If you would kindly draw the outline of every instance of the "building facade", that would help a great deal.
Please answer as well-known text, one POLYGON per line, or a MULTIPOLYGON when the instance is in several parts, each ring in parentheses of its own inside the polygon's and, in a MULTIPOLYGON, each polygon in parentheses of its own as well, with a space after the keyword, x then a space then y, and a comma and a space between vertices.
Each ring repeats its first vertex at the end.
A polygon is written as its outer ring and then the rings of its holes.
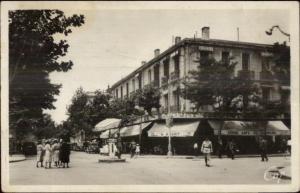
MULTIPOLYGON (((189 81, 189 72, 198 69, 200 59, 211 57, 219 61, 224 59, 233 58, 232 62, 237 62, 234 71, 234 76, 246 76, 250 79, 258 86, 262 99, 266 101, 279 101, 283 99, 290 104, 289 88, 290 89, 289 83, 284 85, 274 78, 271 72, 274 65, 274 54, 272 45, 234 41, 211 39, 209 36, 209 27, 202 27, 202 38, 188 38, 182 39, 179 37, 175 37, 175 44, 161 53, 159 49, 154 50, 154 57, 148 62, 143 61, 141 66, 124 78, 112 85, 109 91, 112 96, 119 99, 123 99, 151 84, 158 88, 161 94, 160 99, 160 103, 161 107, 157 113, 153 108, 154 116, 150 118, 151 124, 147 127, 140 128, 140 132, 139 137, 133 135, 123 136, 125 141, 128 137, 128 142, 134 139, 139 141, 142 145, 142 149, 147 153, 157 153, 166 154, 168 145, 168 136, 172 136, 172 151, 176 154, 191 154, 194 142, 201 143, 205 135, 210 135, 213 141, 214 147, 217 143, 217 135, 219 135, 220 122, 205 118, 204 114, 213 110, 210 106, 204 107, 198 111, 196 111, 194 104, 183 98, 180 92, 184 87, 183 81, 189 81), (170 130, 166 127, 166 120, 169 114, 174 118, 174 124, 170 130)), ((223 120, 223 129, 220 133, 225 144, 231 139, 235 139, 240 147, 242 153, 251 153, 258 152, 258 144, 260 136, 264 135, 268 136, 270 148, 275 153, 283 140, 290 137, 290 130, 281 120, 269 121, 266 126, 262 126, 254 122, 249 122, 241 120, 223 120)), ((120 129, 125 133, 135 129, 134 128, 126 127, 120 129)), ((145 120, 150 121, 145 116, 145 120)))
MULTIPOLYGON (((172 114, 188 114, 194 112, 193 104, 181 97, 178 91, 184 86, 181 81, 188 79, 189 71, 197 69, 199 59, 209 57, 213 57, 218 61, 225 58, 233 57, 233 62, 237 62, 234 74, 236 76, 248 76, 259 86, 262 99, 269 101, 278 101, 283 97, 289 102, 289 96, 281 96, 280 89, 289 90, 289 85, 280 85, 278 81, 271 75, 271 70, 274 65, 273 60, 272 45, 223 40, 209 39, 209 27, 202 28, 202 38, 186 38, 182 40, 179 36, 175 38, 175 44, 168 49, 161 53, 159 49, 154 50, 154 57, 148 62, 142 62, 141 66, 133 72, 110 87, 110 93, 116 98, 123 98, 128 97, 134 92, 139 89, 143 89, 147 85, 152 84, 160 89, 161 95, 160 101, 161 107, 160 112, 164 114, 168 112, 168 105, 170 105, 170 110, 172 114)), ((210 111, 212 109, 201 109, 202 112, 210 111)))

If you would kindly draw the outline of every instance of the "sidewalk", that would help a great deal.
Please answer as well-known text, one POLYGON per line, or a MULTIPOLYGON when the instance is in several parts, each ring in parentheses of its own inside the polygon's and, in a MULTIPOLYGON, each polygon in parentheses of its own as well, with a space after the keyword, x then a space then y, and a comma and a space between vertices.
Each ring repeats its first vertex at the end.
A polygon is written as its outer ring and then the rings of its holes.
POLYGON ((26 160, 26 159, 25 155, 21 154, 15 154, 13 155, 9 155, 9 162, 15 162, 22 161, 26 160))
MULTIPOLYGON (((175 159, 195 159, 204 158, 203 155, 197 156, 197 157, 190 155, 174 155, 170 157, 169 157, 166 155, 140 155, 139 158, 158 158, 175 159)), ((256 157, 260 157, 260 155, 258 154, 244 154, 242 155, 239 154, 235 155, 235 158, 245 158, 256 157)), ((283 153, 280 153, 276 154, 268 154, 268 157, 290 157, 290 155, 283 153)), ((125 158, 129 158, 130 156, 130 154, 122 154, 125 158)), ((218 156, 217 155, 213 155, 210 157, 214 158, 218 158, 218 156)), ((227 155, 223 155, 222 158, 226 159, 227 157, 227 155)))

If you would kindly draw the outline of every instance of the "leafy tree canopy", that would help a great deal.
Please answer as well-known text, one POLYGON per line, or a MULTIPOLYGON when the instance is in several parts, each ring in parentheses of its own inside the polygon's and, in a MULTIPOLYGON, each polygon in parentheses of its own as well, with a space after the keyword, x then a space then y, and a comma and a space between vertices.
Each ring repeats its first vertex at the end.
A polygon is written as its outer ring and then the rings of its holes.
POLYGON ((66 72, 71 69, 73 65, 72 61, 63 61, 61 58, 67 54, 69 46, 66 40, 55 40, 54 35, 58 34, 69 35, 72 31, 72 27, 80 27, 84 22, 84 15, 74 15, 70 17, 65 16, 63 11, 57 10, 16 10, 9 12, 9 81, 10 125, 15 128, 16 123, 21 119, 33 122, 29 120, 35 120, 43 118, 43 109, 54 109, 53 103, 56 99, 53 97, 59 94, 59 89, 61 85, 51 83, 49 79, 49 73, 56 71, 66 72))

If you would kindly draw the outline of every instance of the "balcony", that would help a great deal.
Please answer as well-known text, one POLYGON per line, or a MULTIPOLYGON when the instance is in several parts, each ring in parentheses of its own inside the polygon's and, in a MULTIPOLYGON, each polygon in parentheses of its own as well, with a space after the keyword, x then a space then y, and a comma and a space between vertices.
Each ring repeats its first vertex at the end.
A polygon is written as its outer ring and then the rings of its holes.
POLYGON ((161 86, 166 86, 168 83, 168 77, 165 76, 161 78, 161 86))
POLYGON ((272 81, 273 80, 273 76, 271 72, 269 71, 263 71, 261 72, 260 73, 260 80, 265 81, 272 81))
POLYGON ((175 71, 171 73, 170 76, 171 81, 175 81, 179 80, 179 72, 177 71, 175 71))
POLYGON ((238 77, 240 78, 254 80, 255 76, 255 72, 253 71, 245 70, 241 70, 239 71, 238 72, 238 77))

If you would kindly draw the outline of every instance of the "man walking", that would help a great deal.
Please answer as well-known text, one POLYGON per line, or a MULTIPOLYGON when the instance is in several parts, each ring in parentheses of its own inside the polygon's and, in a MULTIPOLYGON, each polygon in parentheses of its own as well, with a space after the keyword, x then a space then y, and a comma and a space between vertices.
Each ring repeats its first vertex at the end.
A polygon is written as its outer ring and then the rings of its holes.
POLYGON ((213 152, 212 143, 208 138, 209 137, 206 137, 202 144, 201 149, 201 151, 204 155, 205 159, 205 163, 207 167, 210 167, 210 154, 213 152))
POLYGON ((267 140, 265 138, 261 138, 260 143, 259 147, 260 145, 261 160, 262 161, 266 160, 267 161, 268 161, 267 152, 267 140))
POLYGON ((228 151, 229 155, 233 161, 234 158, 236 149, 236 145, 234 141, 231 139, 228 144, 228 151))

